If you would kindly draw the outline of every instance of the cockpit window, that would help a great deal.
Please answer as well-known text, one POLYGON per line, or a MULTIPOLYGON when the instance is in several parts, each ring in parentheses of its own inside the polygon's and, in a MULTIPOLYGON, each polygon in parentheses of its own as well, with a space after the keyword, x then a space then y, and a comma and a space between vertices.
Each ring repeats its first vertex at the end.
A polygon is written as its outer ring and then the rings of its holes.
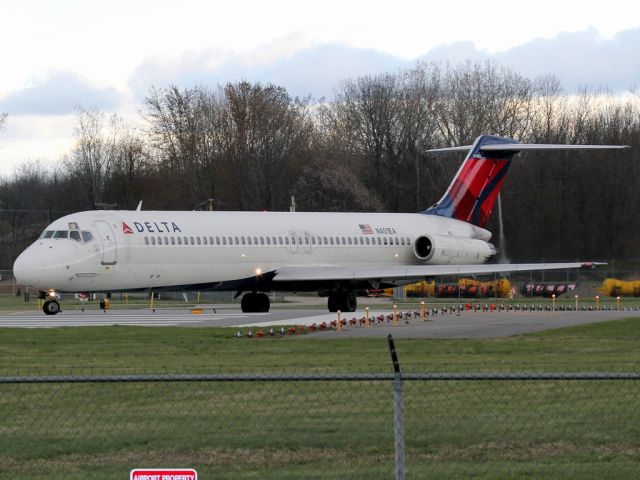
POLYGON ((80 243, 88 243, 93 240, 93 236, 91 232, 87 231, 71 230, 72 231, 62 230, 55 231, 51 230, 43 232, 40 238, 47 239, 71 239, 80 243))

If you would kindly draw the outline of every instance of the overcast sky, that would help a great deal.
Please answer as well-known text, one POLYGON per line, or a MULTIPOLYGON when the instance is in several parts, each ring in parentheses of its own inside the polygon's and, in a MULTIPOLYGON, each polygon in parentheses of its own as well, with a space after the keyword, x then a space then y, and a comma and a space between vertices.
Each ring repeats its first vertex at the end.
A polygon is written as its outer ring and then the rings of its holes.
POLYGON ((492 59, 530 77, 551 72, 559 77, 568 91, 582 86, 607 87, 619 93, 640 82, 640 6, 628 0, 566 2, 541 0, 535 2, 483 1, 432 2, 399 0, 391 1, 286 1, 112 0, 2 1, 0 20, 1 71, 0 80, 0 111, 9 114, 5 130, 0 131, 0 174, 11 172, 14 166, 29 159, 58 160, 72 146, 73 116, 76 106, 93 107, 134 118, 150 86, 174 83, 185 86, 247 80, 280 83, 293 94, 330 97, 338 79, 411 67, 417 59, 451 61, 492 59))

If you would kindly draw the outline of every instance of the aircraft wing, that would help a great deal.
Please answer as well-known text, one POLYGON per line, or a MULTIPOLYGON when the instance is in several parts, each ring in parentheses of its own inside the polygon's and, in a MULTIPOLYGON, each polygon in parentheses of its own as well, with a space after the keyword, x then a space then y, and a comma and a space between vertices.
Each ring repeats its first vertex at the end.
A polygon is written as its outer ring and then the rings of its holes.
POLYGON ((421 265, 399 266, 352 266, 348 267, 338 266, 286 266, 276 269, 273 282, 344 280, 348 281, 377 280, 409 280, 435 276, 462 275, 548 270, 570 269, 589 267, 604 264, 596 262, 574 262, 570 263, 542 263, 520 264, 492 264, 470 265, 421 265))

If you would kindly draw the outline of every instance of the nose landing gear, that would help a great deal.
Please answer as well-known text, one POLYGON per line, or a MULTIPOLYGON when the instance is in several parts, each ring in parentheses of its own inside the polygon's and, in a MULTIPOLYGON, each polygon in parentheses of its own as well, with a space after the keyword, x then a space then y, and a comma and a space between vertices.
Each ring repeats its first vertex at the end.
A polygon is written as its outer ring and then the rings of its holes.
POLYGON ((60 310, 61 308, 59 302, 56 300, 48 300, 46 301, 45 301, 43 306, 43 310, 46 315, 53 315, 57 314, 60 310))
POLYGON ((60 312, 61 308, 59 303, 56 298, 56 294, 55 290, 49 290, 46 294, 42 295, 43 291, 40 298, 45 298, 46 300, 43 305, 43 310, 46 315, 54 315, 60 312))

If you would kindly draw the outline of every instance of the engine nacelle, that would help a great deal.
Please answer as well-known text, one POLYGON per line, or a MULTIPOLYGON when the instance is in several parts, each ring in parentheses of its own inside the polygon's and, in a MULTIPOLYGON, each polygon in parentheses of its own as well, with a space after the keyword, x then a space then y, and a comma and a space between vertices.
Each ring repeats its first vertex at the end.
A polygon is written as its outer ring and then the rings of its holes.
POLYGON ((414 253, 419 260, 427 264, 481 264, 497 252, 493 245, 482 240, 452 237, 453 236, 431 235, 422 235, 417 238, 414 243, 414 253))

